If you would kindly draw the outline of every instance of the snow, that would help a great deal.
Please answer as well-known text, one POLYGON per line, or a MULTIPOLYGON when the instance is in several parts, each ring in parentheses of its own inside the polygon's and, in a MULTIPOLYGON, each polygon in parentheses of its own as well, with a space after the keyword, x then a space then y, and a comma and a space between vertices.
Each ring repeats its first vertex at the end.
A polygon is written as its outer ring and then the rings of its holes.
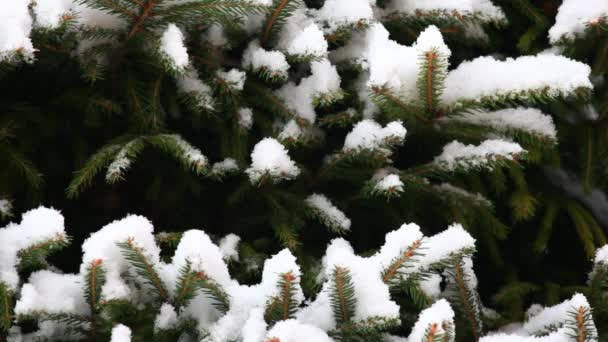
POLYGON ((207 30, 201 37, 202 41, 208 42, 210 44, 217 47, 225 47, 230 45, 229 41, 225 34, 224 30, 222 26, 217 24, 212 24, 207 30))
POLYGON ((267 324, 264 318, 264 308, 256 308, 251 310, 249 317, 243 326, 242 334, 243 336, 243 342, 259 342, 264 340, 264 336, 266 333, 267 328, 267 324))
POLYGON ((335 232, 342 232, 350 230, 351 220, 339 209, 324 195, 320 194, 313 194, 306 198, 306 203, 312 210, 322 223, 335 232))
POLYGON ((311 75, 302 79, 297 86, 292 82, 285 85, 277 91, 277 95, 284 100, 287 107, 293 109, 299 117, 306 119, 309 123, 314 123, 316 119, 316 115, 314 107, 314 99, 320 97, 326 97, 331 98, 333 94, 340 91, 340 86, 341 80, 335 66, 330 63, 326 58, 320 60, 316 60, 311 63, 311 75))
POLYGON ((19 279, 17 268, 19 261, 18 252, 31 246, 51 240, 66 240, 66 235, 64 225, 64 219, 60 212, 51 208, 39 207, 39 208, 28 211, 22 215, 21 224, 10 223, 0 230, 0 240, 3 244, 3 248, 0 249, 0 281, 4 283, 9 289, 13 291, 17 290, 19 279))
POLYGON ((237 69, 233 68, 227 72, 220 70, 217 72, 217 76, 225 82, 228 87, 234 90, 241 91, 244 89, 244 85, 246 80, 246 73, 237 69))
POLYGON ((73 0, 37 0, 32 7, 35 17, 35 25, 39 27, 52 29, 59 27, 63 20, 63 15, 69 15, 73 7, 73 0))
POLYGON ((584 295, 577 293, 572 298, 554 306, 546 308, 528 319, 524 324, 522 328, 522 331, 530 335, 540 334, 548 330, 552 327, 559 326, 563 324, 569 325, 567 323, 570 319, 570 313, 577 310, 581 307, 586 309, 590 309, 590 305, 584 295))
POLYGON ((439 29, 433 25, 429 25, 425 30, 421 32, 416 41, 416 43, 412 46, 418 51, 419 55, 423 55, 425 53, 430 51, 434 51, 440 56, 442 60, 447 61, 451 55, 451 51, 448 47, 443 40, 443 37, 439 29))
POLYGON ((416 269, 425 269, 442 260, 454 254, 460 253, 466 250, 475 248, 475 239, 459 224, 453 224, 447 229, 440 233, 428 238, 423 244, 424 249, 423 253, 424 255, 420 257, 418 265, 413 269, 407 271, 410 272, 416 269))
POLYGON ((562 39, 571 40, 580 37, 589 26, 603 17, 608 16, 608 2, 604 0, 564 0, 559 8, 554 26, 549 29, 549 39, 552 44, 559 43, 562 39))
POLYGON ((434 13, 436 15, 441 14, 447 16, 453 16, 455 11, 462 16, 476 15, 481 21, 501 22, 506 20, 503 11, 489 0, 393 0, 388 8, 411 15, 418 15, 419 12, 423 15, 429 15, 434 13))
POLYGON ((153 233, 154 228, 148 219, 142 216, 132 215, 128 215, 126 218, 111 222, 98 231, 92 234, 86 239, 82 245, 83 255, 82 263, 80 267, 80 273, 85 274, 88 267, 94 260, 101 260, 106 274, 106 281, 103 285, 101 295, 105 300, 120 299, 128 299, 132 292, 121 275, 129 271, 130 267, 129 261, 125 258, 120 247, 116 244, 122 242, 126 242, 131 239, 142 251, 145 254, 152 264, 158 264, 159 260, 160 248, 156 245, 153 233))
POLYGON ((123 146, 116 155, 111 163, 108 167, 105 177, 107 182, 111 182, 119 177, 119 180, 130 167, 132 162, 129 158, 129 152, 136 142, 137 141, 133 140, 123 146))
POLYGON ((169 24, 163 33, 160 39, 160 48, 164 56, 169 62, 173 70, 182 71, 189 65, 189 58, 186 46, 184 44, 184 36, 181 30, 174 24, 169 24))
POLYGON ((600 263, 608 265, 608 245, 606 245, 596 250, 594 261, 595 265, 600 263))
POLYGON ((216 341, 237 340, 244 337, 248 340, 252 340, 256 336, 263 336, 262 328, 264 324, 263 317, 260 317, 260 312, 271 298, 279 294, 277 285, 281 275, 290 274, 294 279, 295 291, 291 294, 298 305, 305 299, 299 283, 301 272, 300 267, 296 264, 296 259, 289 250, 285 249, 265 261, 261 284, 249 286, 236 284, 227 288, 230 299, 230 310, 208 329, 210 335, 205 341, 216 341), (248 332, 253 331, 254 336, 244 336, 243 326, 248 325, 248 332))
POLYGON ((32 20, 28 11, 29 0, 12 0, 3 4, 2 12, 0 10, 0 62, 6 61, 10 59, 12 54, 16 52, 21 55, 27 60, 33 59, 33 55, 35 50, 29 37, 30 32, 32 28, 32 20))
POLYGON ((11 217, 13 214, 12 209, 13 211, 13 206, 11 201, 7 199, 3 198, 0 198, 0 218, 2 218, 11 217))
POLYGON ((240 108, 237 113, 238 117, 238 125, 244 129, 248 130, 252 127, 253 121, 253 112, 251 108, 240 108))
POLYGON ((436 333, 435 337, 445 333, 444 324, 449 324, 453 326, 454 312, 446 299, 440 299, 428 308, 422 311, 419 315, 418 319, 413 328, 411 333, 408 338, 409 341, 424 341, 427 329, 430 328, 434 323, 437 327, 436 333))
POLYGON ((366 22, 374 20, 374 15, 372 5, 369 0, 327 0, 322 7, 315 14, 316 19, 322 21, 329 27, 326 31, 333 32, 344 26, 355 25, 361 22, 366 22))
POLYGON ((559 330, 548 335, 538 337, 534 336, 524 336, 512 334, 506 334, 502 333, 492 334, 480 338, 479 342, 572 342, 572 339, 570 335, 570 332, 564 329, 557 329, 559 330))
POLYGON ((294 38, 289 45, 286 50, 289 55, 300 56, 307 56, 322 57, 327 54, 328 44, 324 37, 324 34, 316 24, 312 23, 306 27, 298 34, 294 38))
POLYGON ((178 323, 178 318, 175 309, 172 305, 167 303, 163 303, 158 314, 155 319, 154 326, 155 331, 162 330, 167 330, 172 329, 176 327, 178 323))
POLYGON ((294 120, 292 119, 287 122, 282 129, 278 136, 279 140, 284 141, 296 141, 300 138, 303 133, 302 129, 298 123, 294 120))
POLYGON ((238 235, 232 233, 225 236, 220 240, 219 244, 219 248, 223 256, 224 260, 230 260, 239 261, 238 245, 241 239, 238 235))
POLYGON ((183 94, 186 94, 195 98, 198 106, 202 109, 212 110, 214 102, 212 95, 212 91, 211 87, 204 83, 199 77, 196 70, 188 68, 184 73, 177 76, 176 79, 178 91, 183 94))
POLYGON ((267 176, 271 177, 271 181, 276 182, 284 179, 289 180, 295 178, 300 174, 300 170, 295 163, 291 160, 285 147, 276 140, 272 138, 265 138, 256 144, 251 155, 252 162, 250 167, 246 171, 252 183, 257 183, 267 176))
POLYGON ((211 174, 219 176, 222 176, 229 173, 235 172, 239 170, 239 167, 235 159, 231 158, 227 158, 222 161, 214 163, 211 168, 211 174))
POLYGON ((281 321, 275 324, 271 330, 267 333, 265 341, 272 341, 289 342, 308 342, 312 341, 317 342, 334 342, 323 330, 313 326, 300 323, 296 320, 291 319, 289 320, 281 321))
POLYGON ((395 174, 388 174, 375 183, 374 188, 376 191, 383 192, 399 193, 404 191, 403 187, 404 185, 399 176, 395 174))
POLYGON ((356 150, 375 150, 384 148, 388 145, 398 144, 402 143, 407 132, 400 121, 394 121, 387 124, 384 128, 376 122, 370 119, 366 119, 357 123, 352 130, 346 137, 344 145, 342 150, 346 152, 356 150))
POLYGON ((506 133, 512 130, 524 131, 534 135, 543 136, 554 141, 557 139, 557 131, 554 123, 552 117, 534 108, 516 107, 518 108, 509 108, 490 112, 486 111, 478 110, 463 113, 445 118, 444 120, 450 122, 459 122, 490 127, 499 132, 506 133))
POLYGON ((492 168, 491 161, 503 159, 513 160, 526 151, 519 144, 507 141, 495 139, 488 139, 477 146, 473 145, 465 145, 457 141, 454 141, 444 146, 443 151, 440 155, 435 158, 433 163, 437 166, 447 171, 454 171, 460 168, 468 169, 475 168, 492 168))
POLYGON ((485 206, 492 207, 492 203, 485 197, 479 193, 471 193, 461 188, 452 185, 448 183, 443 183, 435 186, 434 187, 436 190, 450 194, 456 195, 460 197, 466 198, 477 203, 485 206))
POLYGON ((166 136, 174 141, 179 147, 182 151, 182 157, 192 165, 198 168, 207 166, 208 162, 207 158, 205 157, 199 149, 193 146, 183 139, 180 135, 176 134, 166 135, 166 136))
POLYGON ((273 50, 272 51, 268 51, 259 46, 259 41, 252 41, 244 52, 242 66, 247 69, 251 69, 255 72, 262 73, 267 72, 273 77, 284 79, 288 77, 288 73, 290 66, 287 61, 285 56, 282 52, 273 50))
POLYGON ((502 96, 513 98, 528 98, 526 92, 546 92, 546 95, 554 97, 571 95, 581 88, 592 89, 593 85, 589 79, 591 68, 586 64, 561 56, 545 54, 534 56, 523 56, 515 59, 511 58, 501 61, 489 56, 481 57, 461 63, 457 68, 449 72, 445 82, 445 88, 442 98, 443 103, 452 106, 464 101, 480 102, 482 98, 498 99, 502 96))
POLYGON ((83 285, 83 278, 77 274, 60 274, 45 270, 41 270, 31 274, 27 283, 22 286, 20 296, 15 307, 15 314, 20 315, 27 315, 37 313, 55 314, 62 313, 67 313, 79 315, 88 315, 90 312, 88 304, 85 300, 83 285))
POLYGON ((118 324, 112 329, 111 338, 110 342, 130 342, 131 340, 131 329, 124 325, 120 324, 118 324))

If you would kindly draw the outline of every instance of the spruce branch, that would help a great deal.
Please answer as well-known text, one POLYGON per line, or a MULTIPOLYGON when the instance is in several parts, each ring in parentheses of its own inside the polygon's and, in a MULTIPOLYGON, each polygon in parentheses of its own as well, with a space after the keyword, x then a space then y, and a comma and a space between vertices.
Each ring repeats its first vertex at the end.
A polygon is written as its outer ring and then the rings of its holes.
POLYGON ((421 106, 425 107, 428 114, 429 115, 435 114, 440 106, 439 99, 445 87, 444 82, 447 75, 447 58, 440 53, 437 49, 432 49, 423 53, 419 57, 420 69, 417 81, 418 97, 421 101, 421 106))
POLYGON ((143 278, 146 283, 151 287, 152 291, 161 301, 168 302, 169 300, 168 293, 165 286, 160 277, 153 264, 145 254, 145 252, 141 247, 137 246, 134 240, 131 238, 126 241, 117 243, 121 250, 124 257, 128 260, 130 264, 135 270, 136 274, 143 278))
POLYGON ((331 304, 335 319, 338 327, 344 324, 348 324, 352 319, 354 317, 357 303, 354 290, 354 286, 350 272, 347 268, 336 266, 335 267, 332 273, 332 280, 330 290, 330 296, 331 304))
POLYGON ((100 259, 95 259, 87 265, 85 276, 85 296, 89 305, 91 311, 94 315, 99 309, 99 305, 101 294, 102 287, 105 282, 105 270, 102 264, 104 262, 100 259))
POLYGON ((300 0, 274 0, 272 6, 274 9, 268 16, 265 23, 263 33, 261 40, 262 45, 266 44, 270 39, 271 37, 275 35, 286 22, 287 20, 300 5, 300 0))
POLYGON ((8 144, 0 143, 0 160, 7 169, 13 170, 23 177, 23 178, 29 187, 34 190, 38 190, 41 186, 43 182, 42 174, 35 168, 31 161, 26 158, 23 154, 8 144))
POLYGON ((388 267, 383 271, 382 276, 384 283, 389 284, 393 283, 397 278, 401 278, 404 274, 403 271, 407 268, 409 263, 413 263, 417 260, 415 258, 421 255, 419 251, 422 245, 422 240, 417 240, 404 250, 400 256, 394 259, 388 267))
POLYGON ((591 308, 581 306, 569 312, 569 320, 565 323, 569 331, 569 335, 577 341, 575 342, 589 342, 598 341, 598 338, 595 325, 593 319, 591 308))
POLYGON ((199 280, 197 272, 193 271, 191 261, 187 261, 180 269, 180 271, 176 289, 176 296, 173 301, 174 306, 178 310, 182 307, 187 306, 190 301, 195 297, 198 285, 197 281, 199 280))
POLYGON ((44 268, 47 266, 46 258, 51 254, 66 247, 70 244, 70 238, 64 234, 58 234, 51 238, 28 247, 19 251, 18 254, 19 262, 18 267, 21 271, 30 270, 28 271, 44 268))
POLYGON ((91 186, 94 178, 100 171, 111 163, 117 153, 119 152, 123 145, 115 143, 111 143, 103 147, 89 158, 81 169, 76 172, 66 191, 68 198, 74 199, 87 188, 91 186))
POLYGON ((470 277, 464 269, 464 257, 455 255, 447 262, 449 266, 446 270, 450 280, 450 289, 448 292, 451 301, 464 316, 464 318, 468 323, 472 337, 476 342, 482 335, 482 323, 480 315, 480 308, 478 295, 475 289, 470 287, 470 277))
POLYGON ((209 25, 215 23, 233 25, 234 21, 251 14, 262 14, 266 11, 266 7, 246 0, 194 0, 176 4, 169 4, 161 6, 153 12, 154 18, 160 18, 154 24, 158 26, 169 23, 173 23, 186 25, 203 23, 209 25))
POLYGON ((8 331, 12 324, 13 319, 12 308, 12 295, 8 288, 4 283, 0 281, 0 333, 8 331))
POLYGON ((197 272, 195 277, 198 281, 198 287, 208 298, 212 299, 212 304, 220 313, 224 314, 229 311, 230 305, 230 299, 227 293, 223 289, 217 282, 210 278, 203 272, 197 272))
POLYGON ((294 276, 292 272, 288 272, 280 274, 278 283, 277 284, 277 289, 279 294, 269 299, 268 304, 267 302, 264 316, 267 323, 272 324, 282 320, 286 320, 293 317, 299 304, 295 298, 296 288, 298 284, 298 280, 296 276, 294 276))

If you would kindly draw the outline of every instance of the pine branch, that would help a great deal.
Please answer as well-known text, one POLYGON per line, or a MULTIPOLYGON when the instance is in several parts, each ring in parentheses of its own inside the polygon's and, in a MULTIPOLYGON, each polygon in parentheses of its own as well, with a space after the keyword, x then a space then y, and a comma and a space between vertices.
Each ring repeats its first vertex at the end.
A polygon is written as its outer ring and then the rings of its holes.
POLYGON ((19 270, 24 271, 30 271, 44 268, 48 266, 46 259, 50 254, 67 247, 70 243, 70 238, 63 234, 59 234, 54 237, 23 249, 18 252, 19 263, 18 266, 19 270))
POLYGON ((151 286, 152 292, 164 302, 169 302, 168 293, 165 286, 153 265, 144 253, 144 250, 136 245, 134 240, 130 238, 125 242, 120 242, 116 244, 121 248, 123 255, 129 262, 136 272, 136 274, 143 278, 147 284, 151 286))
POLYGON ((265 23, 263 33, 261 40, 262 45, 264 45, 269 41, 271 37, 275 35, 286 22, 287 20, 300 5, 300 0, 273 0, 273 7, 274 9, 268 16, 265 23))
POLYGON ((95 259, 88 265, 86 270, 85 277, 85 295, 90 308, 92 313, 95 314, 99 310, 98 306, 100 301, 102 287, 105 282, 105 270, 102 265, 102 259, 95 259))
POLYGON ((344 324, 348 324, 352 319, 354 317, 357 303, 354 291, 354 286, 350 272, 348 269, 337 266, 335 266, 332 275, 332 281, 330 289, 330 296, 331 304, 335 319, 338 327, 344 324))
POLYGON ((137 33, 142 30, 145 22, 152 14, 153 9, 157 4, 157 0, 143 0, 143 1, 139 15, 133 17, 134 23, 127 37, 130 39, 137 33))
POLYGON ((279 295, 271 298, 267 304, 264 317, 268 324, 272 324, 282 320, 292 319, 298 307, 298 303, 295 298, 294 298, 298 281, 291 271, 280 275, 277 287, 279 295))

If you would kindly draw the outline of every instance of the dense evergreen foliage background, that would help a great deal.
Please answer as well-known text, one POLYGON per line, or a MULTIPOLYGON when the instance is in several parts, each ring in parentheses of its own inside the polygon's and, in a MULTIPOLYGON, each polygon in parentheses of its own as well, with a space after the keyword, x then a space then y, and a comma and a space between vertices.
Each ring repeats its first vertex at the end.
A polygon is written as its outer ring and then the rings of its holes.
MULTIPOLYGON (((68 196, 66 191, 77 170, 81 169, 89 157, 112 139, 134 128, 132 113, 97 98, 99 89, 82 77, 82 69, 76 59, 66 58, 52 35, 46 43, 38 46, 37 63, 8 66, 0 71, 0 192, 12 199, 16 215, 41 204, 62 210, 73 244, 64 251, 51 257, 51 263, 66 271, 78 271, 81 242, 90 234, 109 222, 131 213, 144 215, 152 221, 159 231, 179 232, 192 228, 200 228, 219 237, 232 232, 242 237, 241 249, 252 256, 272 255, 288 242, 277 237, 262 189, 252 188, 245 174, 214 181, 186 171, 174 159, 154 149, 144 149, 124 181, 110 185, 103 181, 103 172, 93 180, 91 187, 76 196, 68 196), (15 159, 27 164, 14 164, 15 159)), ((492 304, 507 319, 523 319, 526 308, 533 303, 554 304, 585 288, 595 247, 600 247, 608 225, 608 201, 604 192, 608 187, 608 129, 607 125, 608 99, 604 78, 608 69, 608 36, 603 28, 591 28, 592 34, 567 46, 567 54, 592 66, 596 89, 588 101, 548 102, 539 107, 552 115, 558 128, 558 146, 539 157, 540 162, 490 174, 482 172, 461 176, 458 182, 484 194, 495 203, 495 215, 507 233, 503 239, 478 238, 489 224, 469 222, 478 245, 474 260, 482 302, 492 304)), ((357 198, 360 189, 353 189, 349 180, 318 183, 320 190, 347 205, 341 207, 353 222, 348 239, 359 253, 369 253, 382 244, 385 234, 405 222, 416 222, 429 234, 440 232, 460 215, 467 216, 457 204, 446 208, 445 203, 426 197, 403 200, 357 198)), ((480 55, 493 54, 509 57, 537 53, 550 47, 546 37, 561 0, 497 0, 509 18, 509 25, 489 30, 491 41, 486 45, 473 43, 443 26, 444 37, 452 50, 451 66, 480 55)), ((230 151, 242 165, 248 165, 250 150, 273 122, 263 117, 250 134, 239 134, 221 117, 196 116, 184 110, 174 92, 163 89, 162 106, 166 112, 164 127, 179 133, 190 143, 203 149, 211 161, 223 158, 213 152, 230 151), (209 125, 207 120, 219 120, 220 124, 209 125)), ((294 253, 312 268, 314 258, 320 258, 333 234, 316 221, 286 221, 295 228, 294 253)), ((441 151, 423 137, 413 136, 394 158, 398 169, 429 160, 441 151)), ((300 162, 318 163, 324 155, 340 147, 349 127, 329 129, 325 148, 303 148, 290 151, 291 158, 300 162)), ((395 22, 386 24, 392 39, 410 46, 424 27, 395 22)), ((104 94, 120 94, 124 89, 105 81, 104 94)), ((352 176, 368 180, 372 173, 355 169, 352 176)), ((320 7, 323 0, 307 0, 308 7, 320 7)), ((286 193, 301 184, 285 185, 286 193)), ((348 81, 348 70, 342 74, 343 83, 348 81)), ((228 61, 235 56, 223 55, 228 61)), ((242 272, 237 264, 234 272, 242 272)))

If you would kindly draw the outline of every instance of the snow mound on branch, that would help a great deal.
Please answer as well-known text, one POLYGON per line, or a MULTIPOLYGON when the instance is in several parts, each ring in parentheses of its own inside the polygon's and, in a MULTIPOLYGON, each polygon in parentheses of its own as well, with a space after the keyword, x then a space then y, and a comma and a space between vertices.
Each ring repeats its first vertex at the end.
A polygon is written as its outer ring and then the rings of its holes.
POLYGON ((19 251, 35 245, 41 243, 51 240, 62 240, 66 239, 64 223, 64 219, 60 212, 51 208, 39 207, 23 214, 20 224, 10 223, 5 227, 0 229, 0 240, 4 246, 0 250, 0 281, 7 285, 10 290, 16 290, 19 283, 19 278, 17 267, 20 260, 18 255, 19 251))
POLYGON ((240 108, 237 113, 238 117, 238 123, 240 127, 247 130, 251 128, 253 124, 253 112, 251 108, 240 108))
POLYGON ((423 341, 427 330, 432 324, 437 324, 437 329, 436 331, 437 335, 445 333, 444 327, 444 323, 453 321, 455 314, 447 300, 441 299, 436 302, 431 306, 421 312, 416 322, 408 339, 410 341, 423 341))
POLYGON ((203 82, 199 77, 196 70, 188 68, 185 72, 176 77, 178 91, 183 94, 194 97, 197 106, 204 109, 212 110, 214 105, 214 100, 212 96, 212 91, 211 87, 203 82))
POLYGON ((154 327, 155 331, 162 330, 166 330, 174 328, 178 324, 178 319, 177 314, 174 307, 167 303, 163 303, 158 314, 155 319, 154 327))
POLYGON ((608 265, 608 245, 606 245, 601 248, 598 249, 595 256, 594 261, 595 264, 602 263, 608 265))
POLYGON ((52 314, 67 313, 79 315, 88 315, 90 311, 82 286, 83 279, 80 275, 72 274, 60 274, 45 270, 41 270, 31 274, 28 282, 22 286, 20 296, 15 307, 15 315, 25 315, 42 312, 48 314, 52 314))
POLYGON ((383 128, 381 125, 374 121, 369 119, 365 119, 356 124, 350 133, 346 136, 343 151, 360 150, 373 150, 385 147, 385 146, 393 141, 400 143, 404 141, 407 131, 400 121, 393 121, 383 128))
POLYGON ((502 140, 491 139, 483 141, 479 146, 471 145, 465 145, 457 141, 454 141, 444 146, 442 153, 434 159, 434 164, 447 171, 454 171, 458 168, 492 168, 492 161, 499 159, 513 160, 519 155, 526 152, 519 144, 502 140))
POLYGON ((337 232, 341 232, 350 230, 351 220, 324 195, 320 194, 314 194, 309 196, 306 200, 307 205, 312 209, 325 225, 337 232))
POLYGON ((559 43, 560 40, 565 39, 570 40, 579 37, 591 25, 597 25, 604 17, 608 16, 608 2, 604 0, 564 0, 559 8, 554 26, 549 29, 549 39, 552 44, 559 43))
POLYGON ((268 72, 272 77, 287 78, 290 66, 287 61, 285 56, 282 52, 273 50, 269 51, 262 48, 257 41, 252 41, 244 52, 242 65, 244 68, 251 69, 257 72, 268 72))
POLYGON ((225 82, 227 86, 234 90, 242 91, 246 80, 246 73, 234 68, 226 72, 222 70, 217 70, 217 76, 225 82))
POLYGON ((238 235, 232 233, 225 236, 220 240, 219 245, 220 250, 223 256, 224 260, 232 260, 237 261, 239 260, 238 245, 241 239, 238 235))
POLYGON ((489 0, 393 0, 387 8, 395 10, 411 15, 415 15, 419 12, 429 12, 440 11, 448 15, 453 15, 454 10, 461 15, 471 15, 475 14, 485 21, 502 21, 506 19, 503 11, 489 0))
POLYGON ((552 140, 557 140, 557 131, 554 123, 552 117, 534 108, 516 107, 518 108, 511 108, 490 112, 478 110, 460 114, 445 119, 445 121, 453 121, 488 126, 500 132, 506 132, 510 130, 519 130, 528 132, 532 134, 544 136, 552 140))
POLYGON ((308 342, 312 341, 317 342, 333 342, 334 340, 329 337, 324 331, 314 326, 300 323, 296 320, 291 319, 289 320, 281 321, 275 324, 271 330, 266 335, 266 341, 276 341, 276 339, 281 342, 308 342))
POLYGON ((306 6, 301 6, 292 13, 287 19, 279 34, 278 48, 291 55, 306 57, 322 57, 327 55, 328 44, 324 37, 323 33, 311 17, 308 16, 306 6))
POLYGON ((159 260, 160 250, 156 244, 153 233, 154 228, 148 219, 142 216, 130 215, 123 219, 115 221, 105 226, 85 240, 82 246, 83 254, 83 261, 80 267, 80 274, 86 274, 87 267, 94 261, 101 260, 106 273, 106 281, 103 286, 101 294, 106 300, 119 299, 128 299, 132 291, 125 282, 121 275, 129 271, 130 266, 129 262, 124 256, 122 250, 117 244, 131 240, 141 249, 151 263, 158 264, 159 260))
POLYGON ((529 318, 527 322, 525 322, 522 328, 522 331, 530 335, 535 335, 552 329, 552 327, 559 326, 570 320, 570 314, 573 312, 577 312, 580 307, 590 310, 590 306, 585 296, 577 292, 572 298, 554 306, 546 308, 529 318))
POLYGON ((455 69, 449 72, 445 81, 445 90, 442 96, 442 100, 445 104, 452 105, 462 101, 471 101, 478 102, 485 97, 493 98, 519 96, 524 96, 525 92, 532 91, 543 92, 552 97, 570 95, 580 88, 592 89, 593 85, 589 79, 591 68, 586 64, 561 56, 544 54, 535 56, 523 56, 515 59, 511 58, 501 61, 489 56, 481 57, 462 63, 455 69))
POLYGON ((32 20, 28 11, 29 0, 13 0, 3 3, 0 13, 0 62, 9 60, 15 53, 22 56, 27 60, 33 59, 33 55, 35 50, 29 37, 32 26, 32 20))
POLYGON ((334 94, 340 91, 340 86, 341 80, 336 68, 326 59, 311 62, 311 75, 301 80, 297 86, 292 82, 288 83, 277 91, 277 95, 284 100, 287 107, 295 111, 298 116, 306 120, 310 123, 314 123, 316 119, 316 114, 314 106, 314 102, 315 98, 326 96, 330 97, 334 94))
POLYGON ((131 340, 131 336, 132 334, 131 329, 124 325, 120 324, 117 324, 112 330, 111 337, 111 341, 109 342, 130 342, 131 340))
POLYGON ((169 24, 163 33, 160 39, 160 48, 164 56, 169 62, 172 69, 177 70, 184 70, 189 64, 189 57, 186 46, 184 44, 184 36, 181 30, 174 24, 169 24))
POLYGON ((372 7, 372 3, 368 0, 326 0, 322 8, 316 11, 316 19, 322 21, 329 26, 327 31, 331 32, 335 31, 341 27, 362 22, 370 21, 374 19, 374 15, 372 7))
POLYGON ((384 192, 388 192, 390 191, 399 193, 404 191, 403 187, 404 185, 400 178, 397 174, 389 174, 379 179, 375 184, 374 187, 376 191, 384 192))
POLYGON ((252 183, 257 183, 265 176, 270 176, 272 181, 278 181, 284 179, 288 180, 297 177, 301 171, 290 158, 285 147, 276 140, 272 138, 265 138, 256 144, 251 155, 252 162, 250 167, 246 171, 252 183))

